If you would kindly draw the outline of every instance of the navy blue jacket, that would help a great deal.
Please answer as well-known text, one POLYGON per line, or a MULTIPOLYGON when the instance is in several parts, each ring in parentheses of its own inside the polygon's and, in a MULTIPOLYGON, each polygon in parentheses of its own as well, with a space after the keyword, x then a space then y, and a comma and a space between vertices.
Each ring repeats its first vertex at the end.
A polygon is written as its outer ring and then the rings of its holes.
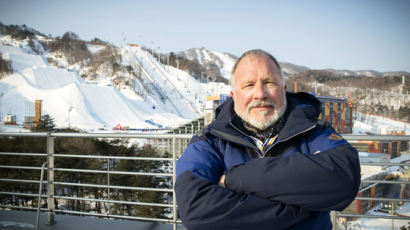
POLYGON ((245 130, 240 119, 233 110, 233 100, 229 100, 218 108, 215 121, 194 136, 181 158, 177 162, 177 176, 175 190, 180 218, 185 226, 190 230, 203 229, 305 229, 332 229, 329 213, 330 210, 342 210, 349 205, 356 195, 360 184, 360 166, 357 151, 332 128, 317 121, 321 106, 319 101, 312 95, 305 93, 287 93, 288 109, 286 122, 274 144, 265 157, 260 157, 258 149, 245 130), (219 186, 218 181, 222 174, 226 175, 226 188, 219 186))

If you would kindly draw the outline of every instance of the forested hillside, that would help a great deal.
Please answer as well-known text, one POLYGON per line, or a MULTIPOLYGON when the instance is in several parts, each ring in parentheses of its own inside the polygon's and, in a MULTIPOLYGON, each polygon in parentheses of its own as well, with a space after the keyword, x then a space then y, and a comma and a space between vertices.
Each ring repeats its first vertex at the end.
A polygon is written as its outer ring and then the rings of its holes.
POLYGON ((365 76, 343 76, 337 75, 329 71, 319 70, 310 70, 295 74, 287 78, 288 91, 293 91, 295 81, 298 85, 298 91, 314 92, 318 95, 342 97, 348 98, 350 92, 354 101, 354 110, 362 113, 382 115, 402 120, 410 123, 410 76, 406 75, 400 76, 371 77, 365 76))

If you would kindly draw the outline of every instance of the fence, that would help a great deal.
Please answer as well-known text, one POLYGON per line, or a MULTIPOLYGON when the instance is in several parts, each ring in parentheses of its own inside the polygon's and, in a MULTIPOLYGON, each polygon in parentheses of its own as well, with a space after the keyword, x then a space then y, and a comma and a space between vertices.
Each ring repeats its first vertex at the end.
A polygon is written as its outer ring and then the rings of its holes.
MULTIPOLYGON (((0 133, 0 137, 25 137, 46 138, 46 153, 32 153, 0 152, 0 156, 26 156, 46 158, 43 165, 33 166, 0 165, 0 169, 34 170, 39 171, 44 168, 48 179, 44 182, 38 171, 37 176, 41 177, 37 180, 30 180, 26 178, 0 178, 0 182, 7 182, 26 184, 42 184, 46 185, 47 194, 24 193, 9 191, 1 191, 0 195, 6 196, 31 197, 38 197, 47 204, 47 208, 40 208, 40 201, 37 208, 1 204, 0 208, 27 209, 46 211, 48 215, 48 224, 54 224, 54 213, 64 213, 78 215, 86 215, 113 218, 118 218, 157 222, 172 223, 175 230, 180 222, 177 215, 177 207, 175 195, 172 189, 176 178, 175 166, 177 158, 181 155, 192 135, 172 134, 121 134, 111 133, 107 134, 95 133, 43 133, 0 133), (96 155, 64 154, 55 153, 55 138, 72 138, 127 139, 138 140, 142 143, 153 145, 160 153, 168 152, 173 157, 159 157, 117 156, 113 155, 107 156, 96 155), (108 211, 104 213, 88 212, 80 210, 68 210, 56 208, 55 203, 59 200, 71 200, 79 202, 89 202, 164 208, 169 209, 169 215, 165 218, 148 217, 132 215, 117 215, 108 211), (141 187, 113 185, 109 178, 114 175, 126 175, 170 178, 171 182, 167 188, 149 187, 141 187), (110 196, 112 190, 148 191, 172 194, 166 203, 131 201, 126 201, 110 196), (136 171, 114 171, 112 165, 122 160, 169 162, 170 168, 164 172, 136 171), (55 194, 56 186, 63 186, 97 188, 106 189, 106 195, 104 199, 88 197, 68 196, 61 196, 61 194, 55 194), (56 172, 87 173, 106 176, 106 184, 94 184, 77 182, 55 181, 56 172), (66 159, 88 159, 106 161, 106 170, 96 169, 61 168, 54 166, 57 158, 66 159)), ((410 221, 410 217, 393 215, 386 216, 357 213, 331 212, 334 229, 338 229, 338 221, 342 218, 361 218, 405 219, 410 221)), ((409 142, 410 136, 389 136, 342 135, 349 141, 353 142, 361 140, 386 141, 391 140, 409 142)), ((399 202, 410 202, 409 198, 391 198, 358 196, 355 201, 386 202, 391 202, 393 207, 399 202)), ((377 184, 398 184, 409 185, 410 181, 393 181, 384 179, 368 179, 362 180, 362 189, 377 184)), ((409 167, 410 163, 362 163, 362 165, 381 166, 400 166, 409 167)))

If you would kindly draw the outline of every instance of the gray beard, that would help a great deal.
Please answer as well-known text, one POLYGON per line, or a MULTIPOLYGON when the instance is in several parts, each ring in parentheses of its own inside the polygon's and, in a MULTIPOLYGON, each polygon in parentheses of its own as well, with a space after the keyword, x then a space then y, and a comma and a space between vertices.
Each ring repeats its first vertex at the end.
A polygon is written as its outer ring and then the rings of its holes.
POLYGON ((250 117, 249 108, 247 108, 243 111, 242 112, 237 109, 236 104, 234 104, 234 110, 239 117, 243 120, 259 130, 264 130, 273 125, 283 116, 286 111, 287 103, 286 97, 284 95, 283 105, 278 108, 273 102, 272 104, 274 111, 274 112, 267 120, 263 121, 259 121, 255 120, 251 115, 250 117))

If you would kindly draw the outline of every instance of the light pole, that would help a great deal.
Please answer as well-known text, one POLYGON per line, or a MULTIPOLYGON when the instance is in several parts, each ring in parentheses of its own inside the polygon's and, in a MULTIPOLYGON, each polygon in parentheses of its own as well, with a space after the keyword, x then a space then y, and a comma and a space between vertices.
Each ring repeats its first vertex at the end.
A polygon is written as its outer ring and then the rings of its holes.
POLYGON ((158 51, 158 59, 159 63, 161 63, 160 54, 161 56, 160 51, 160 46, 157 47, 158 51))
POLYGON ((151 42, 151 52, 152 56, 154 56, 153 53, 154 46, 154 42, 152 40, 151 42))
POLYGON ((177 79, 179 79, 179 61, 180 60, 176 59, 177 69, 178 70, 177 73, 177 79))
POLYGON ((2 100, 3 95, 4 97, 4 93, 0 93, 0 125, 2 121, 2 116, 1 107, 2 109, 1 105, 2 107, 2 102, 1 104, 2 100))
POLYGON ((69 106, 68 113, 68 128, 70 128, 70 112, 72 111, 73 107, 74 106, 69 106))

